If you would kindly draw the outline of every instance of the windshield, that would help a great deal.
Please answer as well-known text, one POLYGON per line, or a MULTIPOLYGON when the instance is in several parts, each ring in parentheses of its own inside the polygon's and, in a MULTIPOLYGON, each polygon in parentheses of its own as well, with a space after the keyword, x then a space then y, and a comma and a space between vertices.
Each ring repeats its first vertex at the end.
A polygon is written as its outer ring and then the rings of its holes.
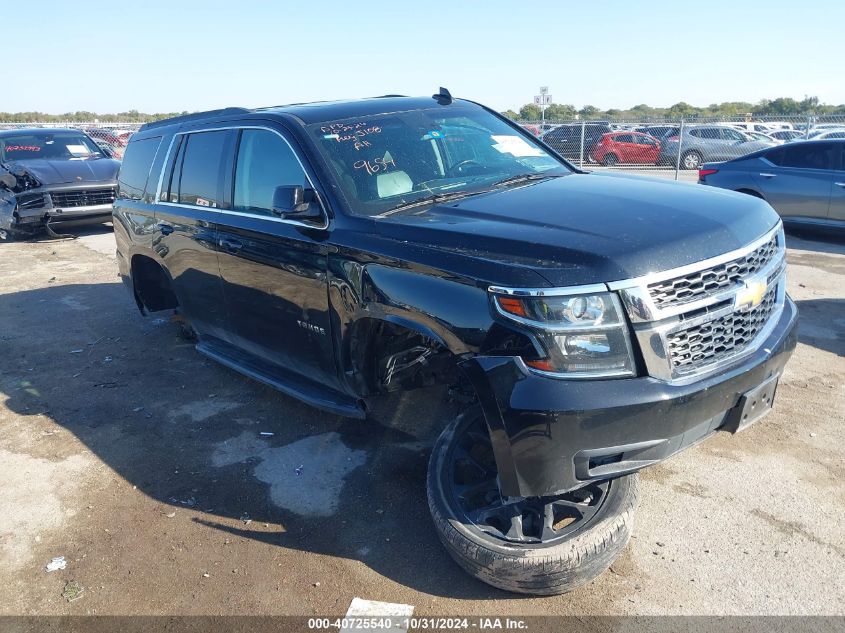
POLYGON ((480 108, 455 106, 447 108, 439 107, 328 122, 311 125, 309 130, 326 162, 334 173, 353 213, 374 216, 418 202, 414 209, 424 209, 423 199, 454 198, 532 180, 572 173, 562 161, 551 156, 528 136, 524 136, 506 123, 480 108))
POLYGON ((53 132, 33 133, 23 133, 19 135, 0 137, 0 158, 9 161, 22 161, 38 159, 67 160, 78 160, 102 157, 102 151, 93 141, 83 134, 70 132, 53 132))

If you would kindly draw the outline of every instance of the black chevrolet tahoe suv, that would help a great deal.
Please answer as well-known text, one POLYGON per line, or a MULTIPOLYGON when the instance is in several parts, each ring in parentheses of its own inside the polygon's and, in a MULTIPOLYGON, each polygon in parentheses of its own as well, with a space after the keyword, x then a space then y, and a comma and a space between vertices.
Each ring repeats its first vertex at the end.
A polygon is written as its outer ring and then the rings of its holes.
POLYGON ((770 411, 778 379, 796 343, 796 307, 785 292, 785 245, 781 222, 768 203, 750 196, 687 184, 578 171, 544 144, 494 111, 443 91, 428 98, 388 97, 254 109, 230 108, 147 124, 129 142, 120 173, 114 220, 120 276, 142 312, 175 311, 191 326, 198 352, 323 410, 352 418, 376 418, 381 404, 400 394, 425 393, 420 409, 435 409, 432 392, 453 403, 454 414, 440 419, 426 478, 430 509, 442 543, 461 567, 489 584, 517 592, 553 595, 583 584, 606 569, 627 544, 637 497, 636 471, 661 461, 717 431, 737 432, 770 411))

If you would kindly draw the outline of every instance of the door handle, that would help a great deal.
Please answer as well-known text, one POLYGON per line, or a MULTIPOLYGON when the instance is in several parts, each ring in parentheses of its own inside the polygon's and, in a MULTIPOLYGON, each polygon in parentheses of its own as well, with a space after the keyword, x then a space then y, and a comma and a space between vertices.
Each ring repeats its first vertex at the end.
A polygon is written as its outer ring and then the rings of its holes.
POLYGON ((760 173, 759 175, 766 178, 772 178, 776 177, 776 174, 768 173, 760 173))
POLYGON ((174 232, 174 227, 170 224, 163 222, 157 223, 157 228, 164 236, 169 235, 174 232))
POLYGON ((227 238, 219 239, 219 245, 226 250, 233 253, 237 252, 241 250, 243 246, 242 242, 232 239, 227 238))

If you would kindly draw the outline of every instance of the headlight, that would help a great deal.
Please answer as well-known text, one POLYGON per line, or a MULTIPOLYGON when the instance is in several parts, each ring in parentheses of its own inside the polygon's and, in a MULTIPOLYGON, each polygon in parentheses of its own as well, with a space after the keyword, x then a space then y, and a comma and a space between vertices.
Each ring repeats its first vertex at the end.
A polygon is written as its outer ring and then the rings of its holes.
POLYGON ((623 317, 621 303, 615 294, 608 292, 561 296, 523 296, 495 294, 494 301, 500 313, 531 328, 544 347, 546 358, 525 360, 526 365, 535 370, 573 378, 634 376, 635 371, 627 324, 623 317))

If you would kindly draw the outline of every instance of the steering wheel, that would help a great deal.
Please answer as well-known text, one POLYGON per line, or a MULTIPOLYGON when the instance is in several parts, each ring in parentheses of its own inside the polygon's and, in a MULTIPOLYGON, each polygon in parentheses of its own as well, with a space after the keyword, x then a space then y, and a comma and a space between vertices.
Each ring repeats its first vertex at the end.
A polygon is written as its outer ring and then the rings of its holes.
POLYGON ((470 166, 474 166, 478 168, 485 169, 484 165, 475 160, 471 159, 466 159, 455 164, 448 169, 446 175, 451 176, 462 174, 464 172, 464 168, 470 166))

